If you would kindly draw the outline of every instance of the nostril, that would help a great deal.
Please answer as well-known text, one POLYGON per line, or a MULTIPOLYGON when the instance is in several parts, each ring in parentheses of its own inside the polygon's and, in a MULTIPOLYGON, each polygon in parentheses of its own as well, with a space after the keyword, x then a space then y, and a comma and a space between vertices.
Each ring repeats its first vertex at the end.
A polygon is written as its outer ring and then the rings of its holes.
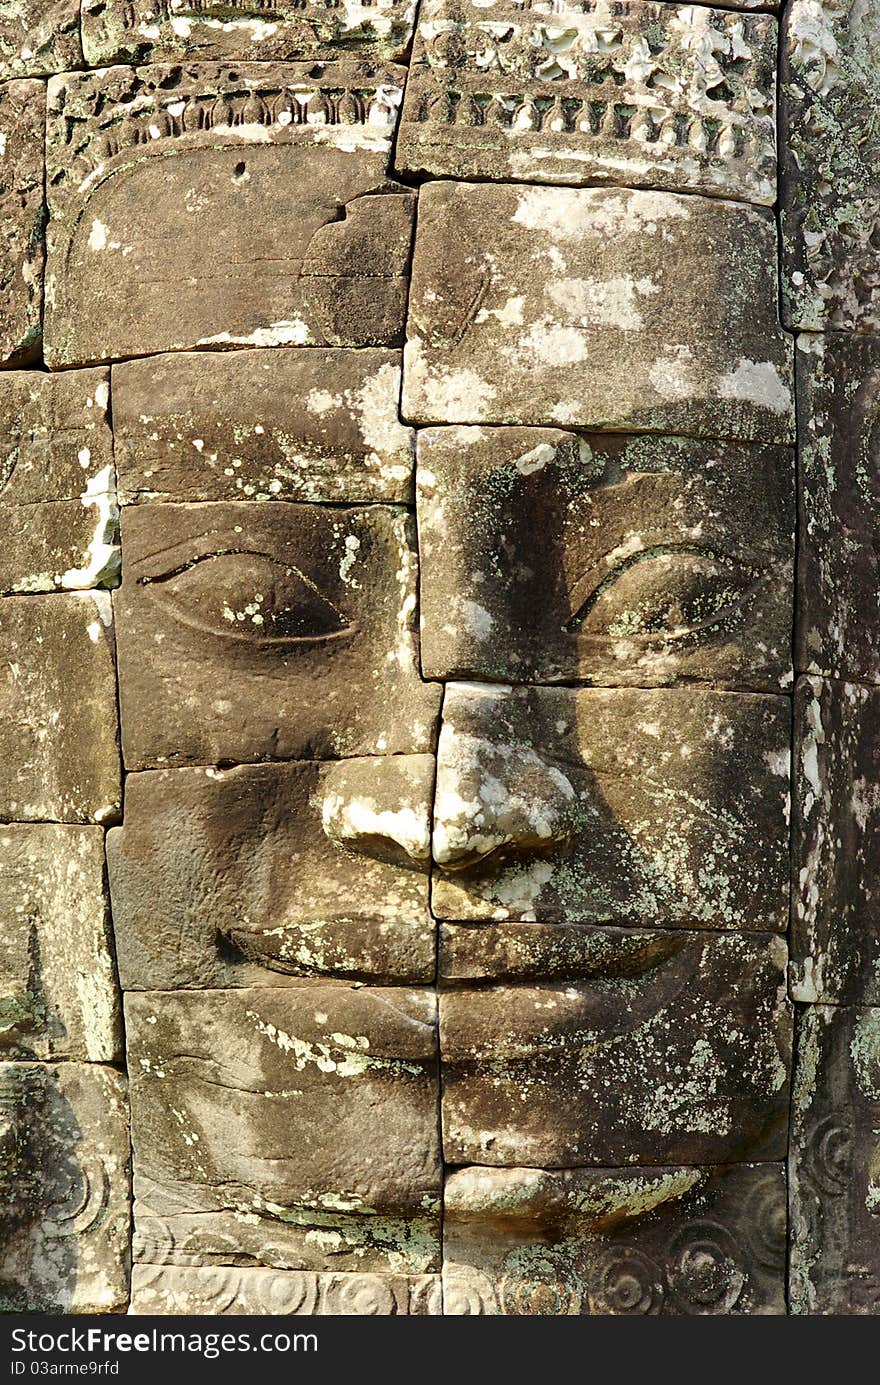
POLYGON ((380 809, 374 798, 359 798, 345 799, 337 795, 325 798, 322 807, 322 820, 325 834, 340 845, 357 848, 369 855, 382 858, 395 854, 394 847, 400 848, 413 860, 427 862, 430 858, 430 840, 428 814, 407 806, 390 809, 380 809))
POLYGON ((321 811, 323 831, 336 845, 384 861, 400 864, 416 863, 425 868, 430 860, 430 815, 434 768, 433 756, 415 755, 346 760, 325 768, 322 775, 321 811))

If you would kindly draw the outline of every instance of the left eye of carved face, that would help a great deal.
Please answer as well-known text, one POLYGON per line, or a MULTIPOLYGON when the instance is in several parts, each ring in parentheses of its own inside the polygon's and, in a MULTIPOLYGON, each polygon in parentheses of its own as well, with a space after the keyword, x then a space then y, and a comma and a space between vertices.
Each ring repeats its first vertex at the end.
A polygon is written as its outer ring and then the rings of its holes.
POLYGON ((206 554, 167 573, 139 579, 144 586, 183 623, 218 636, 260 642, 296 642, 326 640, 350 630, 350 623, 307 575, 262 553, 228 551, 206 554))
POLYGON ((566 628, 569 633, 616 638, 671 641, 697 636, 718 626, 738 622, 756 595, 761 575, 757 569, 713 551, 665 545, 637 553, 621 562, 581 601, 566 628))

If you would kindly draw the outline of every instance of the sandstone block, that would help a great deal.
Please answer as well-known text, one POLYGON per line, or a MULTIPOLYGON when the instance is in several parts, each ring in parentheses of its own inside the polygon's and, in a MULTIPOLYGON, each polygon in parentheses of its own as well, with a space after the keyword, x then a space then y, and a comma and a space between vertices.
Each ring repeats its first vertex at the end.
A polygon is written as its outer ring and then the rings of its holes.
POLYGON ((313 502, 412 502, 413 432, 399 423, 400 353, 383 350, 308 349, 240 351, 232 354, 186 353, 114 366, 114 429, 121 501, 299 500, 313 502))
POLYGON ((215 1266, 211 1268, 135 1265, 132 1274, 132 1313, 161 1316, 203 1314, 241 1315, 370 1316, 440 1315, 440 1280, 436 1275, 409 1276, 350 1272, 341 1274, 215 1266))
POLYGON ((778 325, 775 230, 770 212, 720 201, 656 192, 436 182, 421 188, 404 368, 403 414, 412 423, 524 424, 679 433, 691 436, 784 442, 793 439, 792 348, 778 325))
POLYGON ((118 517, 112 434, 109 421, 109 371, 93 370, 54 375, 37 372, 10 372, 0 376, 0 516, 4 524, 4 544, 0 557, 0 588, 5 593, 78 589, 114 585, 119 571, 118 517))
POLYGON ((402 337, 414 193, 389 180, 386 171, 401 87, 401 68, 352 61, 326 64, 157 65, 64 75, 49 83, 48 155, 50 216, 45 359, 52 368, 179 350, 303 345, 368 346, 396 344, 402 337))
POLYGON ((108 834, 108 859, 121 982, 126 991, 283 984, 293 975, 316 975, 429 983, 435 978, 435 928, 429 913, 427 864, 434 759, 429 755, 376 757, 323 764, 309 762, 215 769, 183 769, 130 775, 126 784, 125 826, 108 834))
POLYGON ((799 680, 795 705, 795 776, 793 854, 792 977, 794 998, 802 1002, 875 1004, 880 998, 880 881, 875 843, 880 825, 880 742, 877 729, 880 710, 880 689, 810 677, 799 680))
POLYGON ((788 1089, 791 1043, 791 1009, 785 997, 786 948, 782 939, 688 933, 670 939, 663 956, 644 948, 638 973, 631 953, 617 976, 613 965, 582 981, 464 986, 440 994, 444 1158, 448 1164, 549 1167, 724 1163, 783 1159, 787 1148, 788 1089))
POLYGON ((3 298, 0 307, 0 365, 19 368, 37 360, 41 349, 45 255, 45 198, 44 185, 46 165, 44 141, 46 92, 44 83, 34 80, 13 80, 0 83, 0 262, 2 266, 3 298))
POLYGON ((378 506, 341 509, 306 505, 207 504, 130 506, 123 511, 124 580, 116 596, 124 757, 128 769, 165 765, 431 751, 440 689, 420 681, 417 650, 415 525, 404 511, 378 506))
POLYGON ((786 1201, 784 1172, 779 1165, 743 1165, 734 1167, 548 1171, 529 1168, 508 1169, 464 1168, 451 1173, 445 1186, 444 1299, 446 1314, 537 1316, 576 1315, 784 1315, 785 1309, 786 1201))
POLYGON ((880 1304, 880 1240, 877 1229, 880 1189, 877 1131, 880 1120, 880 1011, 866 1008, 809 1006, 799 1019, 797 1064, 794 1081, 790 1167, 791 1197, 791 1312, 803 1315, 877 1315, 880 1304))
POLYGON ((65 1062, 57 1065, 0 1062, 0 1215, 4 1224, 0 1249, 0 1301, 3 1311, 16 1313, 91 1314, 124 1312, 129 1299, 130 1193, 128 1115, 125 1078, 113 1069, 97 1065, 65 1062))
POLYGON ((690 690, 509 688, 452 684, 446 689, 439 745, 433 838, 434 872, 433 910, 440 919, 600 923, 783 931, 788 924, 790 707, 787 698, 690 690))
POLYGON ((142 1263, 210 1266, 245 1262, 283 1269, 423 1273, 439 1269, 440 1160, 437 1135, 438 1071, 435 1000, 429 991, 355 989, 339 984, 306 983, 286 989, 129 994, 125 1003, 132 1101, 135 1195, 135 1260, 142 1263))
POLYGON ((420 549, 423 670, 427 677, 478 678, 516 682, 582 681, 595 684, 659 685, 692 679, 771 691, 790 686, 795 485, 792 454, 788 449, 649 437, 579 436, 554 429, 429 428, 419 433, 417 482, 420 549))
POLYGON ((397 149, 397 168, 442 176, 575 184, 600 182, 700 192, 765 204, 775 201, 775 113, 776 21, 767 15, 745 15, 698 6, 643 3, 554 4, 552 12, 528 8, 509 0, 430 0, 421 6, 397 149))
POLYGON ((0 828, 0 913, 4 922, 0 942, 0 1050, 5 1058, 69 1058, 112 1063, 121 1057, 121 1029, 104 874, 103 832, 97 828, 40 823, 0 828))
POLYGON ((796 659, 800 671, 876 683, 880 682, 880 648, 876 635, 877 590, 880 585, 880 430, 877 423, 877 393, 880 388, 880 340, 874 337, 832 336, 799 338, 797 356, 799 431, 800 531, 798 573, 796 659))
POLYGON ((847 0, 794 0, 785 9, 781 38, 780 147, 783 152, 780 171, 780 195, 783 242, 782 296, 785 322, 800 329, 876 331, 880 325, 880 276, 877 266, 877 246, 880 239, 880 157, 874 132, 880 115, 880 59, 877 52, 878 15, 875 3, 860 4, 847 0))
POLYGON ((187 60, 278 60, 345 55, 403 57, 413 30, 415 0, 333 0, 330 4, 314 0, 83 0, 82 17, 83 43, 89 65, 101 66, 117 62, 146 62, 187 60))
POLYGON ((111 599, 105 591, 4 598, 0 604, 0 654, 5 669, 0 727, 0 821, 113 822, 121 809, 121 793, 111 599))

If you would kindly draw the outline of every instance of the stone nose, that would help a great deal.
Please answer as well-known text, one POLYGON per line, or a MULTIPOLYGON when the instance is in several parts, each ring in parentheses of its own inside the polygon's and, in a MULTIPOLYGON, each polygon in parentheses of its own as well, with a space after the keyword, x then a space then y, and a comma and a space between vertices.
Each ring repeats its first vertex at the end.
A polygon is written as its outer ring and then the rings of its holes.
POLYGON ((435 761, 432 755, 420 754, 345 760, 326 766, 321 787, 321 813, 324 832, 336 844, 380 860, 401 863, 414 862, 426 868, 430 860, 430 823, 435 761))
POLYGON ((439 737, 431 855, 438 866, 448 869, 463 869, 499 852, 527 854, 545 850, 567 839, 576 791, 564 773, 530 746, 493 740, 458 730, 446 722, 439 737))

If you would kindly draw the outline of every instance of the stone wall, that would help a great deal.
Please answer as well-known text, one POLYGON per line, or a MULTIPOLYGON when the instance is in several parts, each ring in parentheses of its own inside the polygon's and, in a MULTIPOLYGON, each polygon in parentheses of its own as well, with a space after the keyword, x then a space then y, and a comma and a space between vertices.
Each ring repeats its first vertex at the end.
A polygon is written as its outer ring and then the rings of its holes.
POLYGON ((880 390, 880 3, 684 4, 606 0, 0 0, 0 508, 5 520, 0 558, 0 1301, 7 1312, 355 1314, 872 1314, 880 1311, 880 730, 880 433, 873 427, 880 390))

